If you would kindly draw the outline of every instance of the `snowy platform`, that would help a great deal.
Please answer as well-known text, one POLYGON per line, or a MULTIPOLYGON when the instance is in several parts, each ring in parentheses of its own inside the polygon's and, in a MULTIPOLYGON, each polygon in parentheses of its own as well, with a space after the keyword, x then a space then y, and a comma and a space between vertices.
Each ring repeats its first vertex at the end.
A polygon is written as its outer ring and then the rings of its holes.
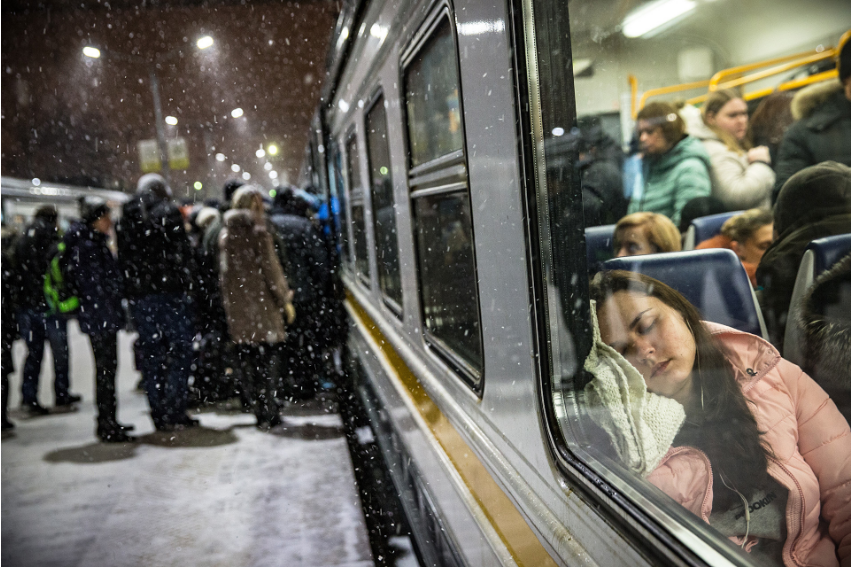
MULTIPOLYGON (((20 341, 15 347, 16 374, 11 377, 10 416, 17 426, 13 434, 4 434, 2 444, 2 565, 129 566, 217 566, 297 566, 374 565, 340 416, 329 412, 331 405, 315 401, 304 406, 287 407, 283 412, 286 428, 271 434, 254 429, 254 417, 220 408, 199 414, 201 428, 166 434, 156 432, 147 413, 147 398, 134 390, 139 375, 133 368, 131 350, 132 336, 121 333, 118 385, 119 421, 136 425, 137 444, 102 444, 95 438, 93 362, 87 338, 72 321, 69 327, 72 391, 84 395, 77 411, 30 418, 20 412, 20 371, 25 348, 20 341)), ((40 403, 52 407, 52 362, 47 354, 40 385, 40 403)))

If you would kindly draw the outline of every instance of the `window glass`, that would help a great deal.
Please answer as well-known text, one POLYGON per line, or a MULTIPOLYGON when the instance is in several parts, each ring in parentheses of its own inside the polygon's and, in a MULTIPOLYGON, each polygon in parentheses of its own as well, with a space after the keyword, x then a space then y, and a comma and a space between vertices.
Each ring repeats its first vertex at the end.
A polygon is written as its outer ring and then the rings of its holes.
MULTIPOLYGON (((651 520, 693 532, 686 539, 705 555, 721 553, 729 562, 749 561, 759 565, 780 565, 789 534, 786 511, 794 496, 763 458, 760 441, 784 440, 773 452, 796 445, 799 432, 778 430, 764 399, 747 402, 734 376, 756 373, 752 368, 734 369, 722 349, 742 349, 745 345, 704 337, 697 319, 687 326, 681 312, 671 313, 672 295, 656 302, 645 294, 621 293, 621 299, 601 311, 601 335, 623 358, 593 347, 589 297, 597 291, 586 268, 597 271, 596 262, 615 253, 623 236, 625 254, 658 252, 663 268, 627 266, 658 278, 692 298, 701 319, 715 321, 735 307, 734 318, 746 321, 755 310, 749 285, 740 296, 733 277, 723 281, 720 270, 699 259, 688 266, 678 252, 692 217, 753 208, 769 210, 773 191, 785 168, 784 133, 791 134, 791 90, 821 80, 841 97, 832 53, 849 25, 850 3, 823 1, 803 6, 792 0, 756 0, 744 3, 628 0, 615 9, 608 2, 571 4, 570 35, 563 2, 545 0, 536 3, 536 31, 549 42, 536 45, 536 84, 541 94, 541 116, 531 116, 540 144, 533 144, 539 186, 549 198, 539 201, 542 250, 543 300, 547 306, 553 414, 567 446, 619 491, 651 510, 651 520), (607 383, 606 372, 591 373, 590 353, 617 370, 618 381, 607 383), (610 225, 635 212, 641 220, 619 237, 610 225), (702 492, 713 487, 708 523, 700 520, 702 492), (675 472, 702 471, 689 488, 675 472), (730 542, 748 534, 748 544, 741 550, 730 542), (598 226, 607 226, 601 239, 592 238, 598 226), (640 392, 629 408, 622 402, 640 392), (730 404, 719 403, 722 391, 729 397, 730 404), (679 447, 676 457, 665 451, 679 447), (754 419, 756 428, 743 427, 754 419)), ((734 258, 736 276, 746 275, 734 258)))
POLYGON ((408 65, 405 76, 406 103, 410 158, 410 166, 414 167, 463 147, 459 101, 459 88, 457 60, 450 22, 444 17, 424 47, 408 65))
POLYGON ((370 172, 370 181, 375 235, 377 251, 377 264, 380 287, 384 295, 395 303, 397 309, 402 307, 402 293, 398 252, 393 187, 387 133, 387 120, 383 97, 379 97, 366 116, 367 142, 370 172))
POLYGON ((467 193, 460 193, 424 197, 416 200, 417 244, 419 255, 419 269, 425 329, 434 337, 438 338, 474 369, 481 369, 482 361, 474 270, 470 208, 467 193))
POLYGON ((347 160, 350 195, 352 213, 354 254, 355 270, 362 279, 369 281, 369 263, 367 251, 363 196, 363 190, 360 184, 361 180, 360 165, 357 137, 352 133, 347 142, 347 160))
POLYGON ((332 159, 329 165, 329 177, 331 193, 331 214, 336 232, 341 260, 346 264, 349 260, 348 216, 347 211, 346 195, 343 181, 342 168, 342 156, 339 148, 335 145, 332 155, 332 159))
POLYGON ((405 103, 411 168, 442 158, 426 177, 409 174, 422 317, 426 340, 436 353, 447 361, 473 389, 481 390, 483 359, 472 220, 466 170, 457 166, 465 164, 462 116, 459 101, 457 53, 449 19, 443 15, 404 69, 405 103))

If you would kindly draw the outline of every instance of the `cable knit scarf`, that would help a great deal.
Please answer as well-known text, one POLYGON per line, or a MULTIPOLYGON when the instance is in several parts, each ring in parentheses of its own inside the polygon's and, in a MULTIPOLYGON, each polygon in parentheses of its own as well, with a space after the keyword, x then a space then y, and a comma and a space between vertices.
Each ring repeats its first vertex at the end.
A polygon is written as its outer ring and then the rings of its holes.
POLYGON ((596 312, 596 304, 592 301, 591 314, 594 342, 584 367, 594 378, 584 389, 590 416, 610 437, 622 462, 632 471, 644 477, 654 470, 668 450, 685 419, 684 407, 674 400, 648 392, 642 375, 616 350, 602 342, 596 312))

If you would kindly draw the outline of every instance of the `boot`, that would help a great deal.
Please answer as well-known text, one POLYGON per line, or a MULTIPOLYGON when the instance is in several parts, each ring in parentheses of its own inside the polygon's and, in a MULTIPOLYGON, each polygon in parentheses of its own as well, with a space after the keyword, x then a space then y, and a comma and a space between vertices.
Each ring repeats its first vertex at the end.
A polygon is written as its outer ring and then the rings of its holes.
POLYGON ((96 435, 102 442, 109 443, 117 443, 132 442, 136 441, 136 438, 127 434, 117 422, 113 421, 105 421, 103 422, 99 422, 96 431, 96 435))

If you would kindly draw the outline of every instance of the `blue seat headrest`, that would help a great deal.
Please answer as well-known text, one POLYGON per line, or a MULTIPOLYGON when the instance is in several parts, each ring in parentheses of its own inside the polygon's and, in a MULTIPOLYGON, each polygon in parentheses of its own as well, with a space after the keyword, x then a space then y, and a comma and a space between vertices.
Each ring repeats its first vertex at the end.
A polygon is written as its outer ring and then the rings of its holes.
POLYGON ((807 250, 813 251, 814 257, 814 272, 815 276, 829 269, 844 256, 850 254, 850 246, 852 235, 848 234, 843 234, 814 240, 808 245, 807 250))

